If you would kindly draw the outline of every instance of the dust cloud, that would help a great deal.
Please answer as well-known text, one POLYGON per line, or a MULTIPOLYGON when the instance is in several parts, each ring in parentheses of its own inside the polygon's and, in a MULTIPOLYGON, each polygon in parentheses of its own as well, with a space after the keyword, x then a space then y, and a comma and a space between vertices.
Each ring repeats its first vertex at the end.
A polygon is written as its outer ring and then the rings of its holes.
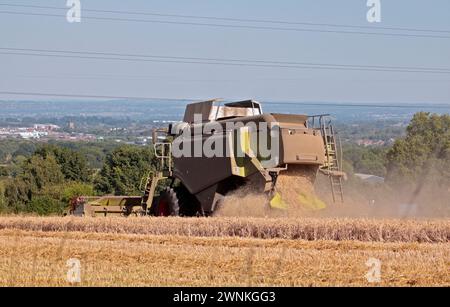
POLYGON ((365 183, 355 178, 350 178, 344 185, 344 203, 339 202, 333 203, 329 178, 319 172, 314 168, 300 166, 290 168, 287 172, 280 174, 277 182, 276 191, 287 205, 288 210, 273 209, 269 207, 270 200, 267 195, 255 192, 251 187, 246 186, 234 192, 226 197, 217 215, 222 216, 271 217, 316 217, 331 218, 335 217, 362 218, 385 218, 408 219, 433 218, 450 218, 450 186, 436 184, 434 178, 423 178, 421 182, 414 183, 407 187, 401 187, 392 183, 388 184, 382 183, 375 184, 371 183, 365 183), (312 207, 298 199, 300 194, 308 195, 325 206, 318 208, 312 207))

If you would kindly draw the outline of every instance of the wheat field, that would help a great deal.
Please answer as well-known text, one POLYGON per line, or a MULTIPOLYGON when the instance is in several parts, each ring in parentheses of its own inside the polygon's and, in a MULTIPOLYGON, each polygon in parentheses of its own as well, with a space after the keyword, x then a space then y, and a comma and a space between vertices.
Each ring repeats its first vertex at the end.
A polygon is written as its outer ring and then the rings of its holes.
POLYGON ((22 217, 0 217, 0 229, 14 229, 32 231, 59 232, 125 233, 130 234, 157 235, 175 235, 193 237, 234 237, 268 239, 280 239, 313 241, 322 240, 342 241, 393 242, 448 243, 450 239, 450 220, 401 220, 324 218, 252 218, 248 217, 220 218, 132 218, 110 217, 106 218, 48 217, 22 217))
POLYGON ((416 221, 384 220, 284 219, 226 218, 202 219, 158 218, 95 218, 86 219, 78 218, 0 217, 0 286, 378 286, 450 286, 450 222, 446 220, 416 221), (81 264, 81 283, 71 284, 66 279, 68 269, 66 261, 71 258, 79 259, 81 264), (366 277, 369 268, 366 264, 370 258, 381 260, 381 282, 369 283, 366 277))

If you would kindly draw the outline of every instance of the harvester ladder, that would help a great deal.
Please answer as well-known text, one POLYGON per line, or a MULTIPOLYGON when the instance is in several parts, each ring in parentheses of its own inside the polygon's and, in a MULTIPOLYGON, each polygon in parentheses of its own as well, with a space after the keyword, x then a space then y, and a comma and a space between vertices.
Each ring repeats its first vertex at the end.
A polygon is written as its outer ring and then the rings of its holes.
POLYGON ((330 181, 331 188, 333 200, 336 203, 338 199, 342 202, 344 202, 344 196, 343 189, 342 176, 334 175, 341 173, 341 164, 338 158, 338 154, 342 156, 340 143, 338 147, 336 140, 336 136, 333 125, 327 122, 321 121, 321 130, 325 145, 326 163, 324 169, 328 170, 328 174, 330 181))
MULTIPOLYGON (((155 195, 156 189, 160 181, 164 180, 172 176, 172 143, 167 141, 168 129, 154 129, 152 133, 153 146, 155 158, 157 159, 158 163, 156 171, 150 171, 145 181, 145 190, 144 188, 141 204, 143 212, 143 215, 147 215, 152 204, 155 195), (160 134, 164 134, 165 142, 157 142, 160 134)), ((142 189, 142 185, 145 177, 143 177, 141 181, 140 189, 142 189)))
POLYGON ((160 181, 165 179, 168 178, 164 176, 163 172, 159 171, 155 173, 151 171, 147 177, 145 187, 144 194, 142 198, 142 203, 141 203, 144 215, 147 215, 149 206, 149 200, 150 202, 150 207, 152 202, 155 194, 156 188, 159 182, 160 181))

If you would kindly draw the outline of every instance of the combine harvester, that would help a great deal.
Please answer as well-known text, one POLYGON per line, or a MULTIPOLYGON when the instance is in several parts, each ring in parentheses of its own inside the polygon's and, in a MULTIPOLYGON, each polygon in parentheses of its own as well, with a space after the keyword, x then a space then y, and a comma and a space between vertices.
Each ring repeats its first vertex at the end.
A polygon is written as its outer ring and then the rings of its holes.
POLYGON ((295 196, 293 201, 285 200, 280 184, 288 185, 300 178, 300 184, 310 185, 303 190, 310 191, 319 171, 328 176, 330 181, 333 200, 343 202, 342 180, 345 176, 340 167, 341 151, 328 115, 313 116, 282 114, 263 114, 260 103, 253 100, 223 104, 218 99, 187 105, 183 122, 171 125, 166 129, 153 130, 153 144, 158 162, 158 170, 150 173, 141 183, 143 195, 133 196, 78 197, 71 202, 71 214, 78 216, 136 215, 169 216, 211 216, 217 211, 226 196, 239 188, 248 187, 255 193, 265 193, 267 197, 267 205, 273 208, 284 209, 296 200, 315 201, 314 197, 305 192, 295 196), (170 183, 157 197, 157 189, 163 180, 170 183), (264 143, 270 152, 270 156, 261 153, 260 146, 264 143), (212 155, 204 151, 205 147, 211 148, 217 155, 212 155), (220 155, 220 149, 226 154, 220 155))

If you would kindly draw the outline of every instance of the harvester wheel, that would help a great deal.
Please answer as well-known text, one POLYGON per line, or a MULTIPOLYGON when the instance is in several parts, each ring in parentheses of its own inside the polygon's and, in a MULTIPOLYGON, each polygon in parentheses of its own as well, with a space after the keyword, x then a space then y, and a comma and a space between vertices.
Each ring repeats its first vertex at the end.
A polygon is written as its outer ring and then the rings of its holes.
POLYGON ((188 191, 186 187, 181 184, 181 185, 175 188, 176 192, 176 195, 178 199, 179 209, 180 216, 187 217, 192 217, 200 215, 203 215, 202 210, 200 204, 194 195, 193 195, 188 191))
POLYGON ((179 216, 180 208, 178 198, 175 191, 171 188, 168 188, 162 192, 161 193, 158 202, 157 202, 154 210, 154 214, 157 216, 162 216, 166 217, 171 216, 179 216))

